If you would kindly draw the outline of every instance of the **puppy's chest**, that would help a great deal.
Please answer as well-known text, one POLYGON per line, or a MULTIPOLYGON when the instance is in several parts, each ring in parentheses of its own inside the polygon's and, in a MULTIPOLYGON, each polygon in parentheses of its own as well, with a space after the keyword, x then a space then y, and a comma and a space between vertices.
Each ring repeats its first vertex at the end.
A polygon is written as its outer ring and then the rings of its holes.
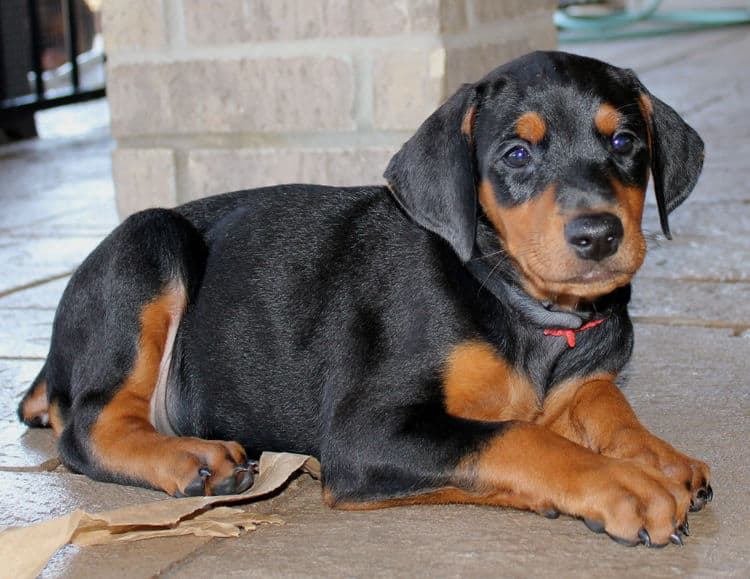
POLYGON ((469 340, 454 346, 447 357, 443 374, 443 391, 446 410, 451 415, 468 419, 490 421, 520 420, 531 421, 540 413, 546 394, 557 384, 575 375, 585 375, 600 369, 596 348, 586 340, 578 340, 572 348, 565 336, 541 335, 514 356, 507 356, 487 341, 469 340))

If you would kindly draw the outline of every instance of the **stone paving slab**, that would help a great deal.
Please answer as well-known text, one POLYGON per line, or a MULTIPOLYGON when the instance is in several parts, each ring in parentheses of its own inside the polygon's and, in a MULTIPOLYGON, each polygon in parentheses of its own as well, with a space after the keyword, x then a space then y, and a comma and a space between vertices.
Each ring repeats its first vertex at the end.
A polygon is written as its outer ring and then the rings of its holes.
POLYGON ((17 423, 16 412, 16 407, 23 393, 38 373, 42 365, 42 360, 27 361, 16 358, 7 360, 0 359, 0 426, 5 426, 17 423))
MULTIPOLYGON (((691 204, 703 204, 710 205, 732 201, 742 203, 746 200, 745 190, 750 179, 750 166, 737 166, 736 157, 750 158, 750 142, 744 151, 741 145, 732 150, 719 151, 708 149, 703 173, 699 183, 687 202, 691 204)), ((673 215, 679 215, 679 207, 673 215)), ((713 145, 709 141, 708 148, 713 145)))
POLYGON ((86 141, 59 139, 50 143, 42 140, 4 146, 0 151, 0 171, 3 176, 0 198, 4 205, 10 202, 26 208, 32 208, 31 212, 12 214, 3 213, 0 217, 0 226, 16 225, 35 221, 40 217, 70 208, 63 205, 56 205, 53 201, 63 199, 75 207, 84 194, 111 202, 112 184, 106 182, 111 165, 109 147, 111 142, 107 133, 100 136, 88 136, 86 141), (33 203, 42 199, 50 203, 33 203))
POLYGON ((46 429, 28 429, 18 421, 16 409, 21 397, 37 374, 42 365, 41 361, 14 360, 0 360, 0 470, 7 470, 15 468, 35 468, 57 456, 57 442, 51 431, 46 429))
MULTIPOLYGON (((35 118, 38 135, 47 142, 57 139, 77 139, 84 133, 87 137, 87 142, 91 140, 92 135, 103 136, 107 138, 107 145, 109 145, 110 127, 110 115, 109 104, 106 99, 97 99, 65 107, 45 110, 36 113, 35 118)), ((103 150, 109 153, 109 146, 103 150)))
POLYGON ((42 360, 46 357, 49 347, 54 311, 50 310, 36 310, 6 309, 0 308, 0 358, 37 358, 42 360))
POLYGON ((69 579, 114 577, 121 578, 141 577, 147 578, 160 576, 163 571, 168 569, 175 563, 190 557, 202 546, 211 540, 211 538, 187 536, 176 538, 160 538, 142 542, 96 546, 81 548, 71 545, 62 549, 53 557, 40 575, 40 579, 69 579))
POLYGON ((681 62, 690 61, 696 57, 696 52, 701 52, 709 56, 723 50, 727 46, 733 46, 746 40, 746 30, 741 28, 721 28, 696 34, 680 34, 667 37, 652 37, 623 41, 603 42, 563 43, 558 46, 560 50, 588 55, 624 67, 631 68, 642 75, 657 74, 667 66, 678 66, 681 62))
POLYGON ((56 310, 58 304, 61 296, 69 280, 69 276, 65 275, 60 279, 55 279, 51 281, 41 282, 36 281, 35 285, 22 290, 9 292, 0 297, 0 309, 5 309, 56 310))
POLYGON ((657 318, 663 324, 668 324, 670 319, 677 323, 692 320, 703 326, 725 326, 741 332, 743 328, 750 328, 750 283, 695 282, 638 276, 633 283, 633 296, 630 309, 631 316, 657 318))
MULTIPOLYGON (((735 452, 735 460, 720 467, 714 474, 725 472, 750 475, 750 448, 737 438, 750 430, 750 382, 748 382, 746 357, 750 346, 750 339, 741 336, 735 337, 730 330, 703 328, 684 329, 645 324, 636 324, 635 347, 632 360, 626 372, 627 379, 624 390, 641 420, 656 433, 687 453, 702 457, 710 463, 723 452, 735 452), (731 442, 725 450, 718 443, 725 438, 731 442)), ((744 507, 744 512, 750 514, 750 505, 744 507)))
MULTIPOLYGON (((650 244, 644 265, 638 273, 640 277, 665 277, 673 279, 707 279, 719 281, 741 280, 750 282, 750 234, 750 203, 694 204, 689 201, 678 208, 670 219, 674 239, 670 241, 665 240, 650 244)), ((659 232, 658 218, 652 211, 644 216, 644 230, 652 232, 659 232)))
POLYGON ((17 240, 53 238, 53 239, 80 238, 88 237, 100 240, 110 232, 118 223, 113 202, 102 206, 92 206, 92 201, 81 203, 80 209, 67 209, 55 214, 51 214, 39 219, 36 223, 21 225, 13 229, 9 228, 2 232, 5 238, 12 240, 17 240))
POLYGON ((11 196, 7 190, 0 198, 7 210, 0 219, 0 232, 3 236, 40 237, 49 229, 64 227, 77 234, 91 230, 104 235, 116 222, 114 208, 112 184, 108 177, 75 182, 66 186, 53 186, 52 190, 29 197, 18 195, 11 196), (110 207, 110 219, 107 211, 110 207))
MULTIPOLYGON (((0 248, 0 257, 9 268, 21 270, 26 267, 40 269, 45 268, 49 271, 73 269, 81 262, 81 256, 87 255, 98 245, 101 240, 95 237, 70 237, 62 239, 50 237, 31 237, 22 240, 16 239, 4 242, 0 248)), ((2 284, 3 288, 10 286, 13 280, 9 275, 5 275, 2 284)), ((23 276, 30 281, 36 279, 30 276, 23 276)))
POLYGON ((78 508, 94 512, 115 509, 134 504, 147 503, 166 499, 166 494, 141 488, 92 481, 84 476, 65 471, 36 473, 20 472, 0 472, 0 525, 23 524, 31 524, 67 514, 78 508), (19 496, 23 496, 22 489, 33 490, 33 496, 27 497, 34 500, 19 502, 19 496))
MULTIPOLYGON (((740 68, 737 58, 748 41, 747 27, 725 27, 698 33, 680 34, 669 36, 657 36, 625 41, 570 43, 559 44, 560 50, 586 55, 609 62, 621 67, 632 68, 642 77, 658 81, 659 86, 664 89, 672 88, 676 94, 681 93, 685 99, 702 99, 704 79, 718 77, 721 81, 714 86, 723 87, 727 81, 735 78, 726 76, 727 69, 740 68), (664 69, 669 69, 669 78, 672 78, 673 71, 680 71, 691 63, 696 63, 693 69, 699 69, 699 76, 694 75, 687 85, 691 90, 677 90, 685 83, 671 83, 663 74, 664 69)), ((675 72, 675 78, 680 76, 675 72)))
POLYGON ((54 470, 57 466, 57 462, 51 459, 58 458, 57 439, 49 429, 28 429, 17 420, 12 423, 0 424, 0 472, 44 472, 54 470))

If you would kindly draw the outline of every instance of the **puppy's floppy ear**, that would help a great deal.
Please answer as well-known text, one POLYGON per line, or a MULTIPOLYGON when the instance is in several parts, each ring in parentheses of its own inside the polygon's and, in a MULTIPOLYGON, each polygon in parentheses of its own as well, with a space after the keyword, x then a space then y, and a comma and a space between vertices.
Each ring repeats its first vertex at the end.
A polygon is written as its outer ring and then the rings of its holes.
POLYGON ((470 258, 474 244, 477 216, 477 201, 472 129, 478 98, 474 85, 465 85, 429 117, 391 160, 384 174, 396 199, 409 216, 421 226, 445 239, 464 263, 470 258))
POLYGON ((641 106, 650 123, 651 137, 651 165, 661 226, 666 237, 671 240, 671 235, 667 216, 686 199, 695 186, 702 169, 704 156, 704 144, 697 132, 684 121, 671 107, 642 89, 641 96, 641 106))

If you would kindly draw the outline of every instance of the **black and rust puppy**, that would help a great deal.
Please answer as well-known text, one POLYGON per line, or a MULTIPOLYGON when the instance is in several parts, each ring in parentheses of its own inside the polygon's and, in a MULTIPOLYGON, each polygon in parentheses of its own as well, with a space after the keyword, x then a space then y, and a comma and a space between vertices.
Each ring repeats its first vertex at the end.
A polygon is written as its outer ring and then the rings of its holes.
POLYGON ((463 87, 432 115, 393 158, 385 173, 389 186, 339 188, 291 184, 199 200, 172 210, 153 209, 129 217, 88 257, 71 279, 57 311, 49 357, 18 411, 27 425, 50 425, 59 435, 63 463, 96 479, 148 486, 179 496, 241 492, 252 483, 247 460, 265 449, 317 455, 322 463, 325 502, 334 507, 356 509, 419 503, 468 502, 529 509, 552 517, 561 512, 583 518, 590 527, 627 543, 665 544, 687 532, 687 511, 700 509, 712 495, 709 468, 647 432, 613 381, 631 355, 633 333, 627 310, 630 280, 645 258, 641 221, 646 185, 652 172, 664 231, 668 215, 690 193, 702 168, 702 140, 671 108, 649 94, 632 72, 579 56, 552 52, 531 54, 499 68, 475 84, 463 87))

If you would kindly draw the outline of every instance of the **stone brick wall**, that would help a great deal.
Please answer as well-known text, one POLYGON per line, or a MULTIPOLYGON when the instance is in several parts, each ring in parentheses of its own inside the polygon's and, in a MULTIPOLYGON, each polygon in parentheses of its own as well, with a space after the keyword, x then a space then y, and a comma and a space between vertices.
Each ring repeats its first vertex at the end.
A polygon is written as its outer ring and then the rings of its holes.
POLYGON ((327 183, 337 185, 378 183, 389 158, 420 124, 460 83, 474 81, 499 64, 529 50, 555 48, 556 37, 551 18, 556 0, 108 0, 104 4, 104 28, 108 59, 108 90, 116 148, 113 155, 113 168, 120 216, 151 206, 169 206, 219 192, 286 182, 327 183))

